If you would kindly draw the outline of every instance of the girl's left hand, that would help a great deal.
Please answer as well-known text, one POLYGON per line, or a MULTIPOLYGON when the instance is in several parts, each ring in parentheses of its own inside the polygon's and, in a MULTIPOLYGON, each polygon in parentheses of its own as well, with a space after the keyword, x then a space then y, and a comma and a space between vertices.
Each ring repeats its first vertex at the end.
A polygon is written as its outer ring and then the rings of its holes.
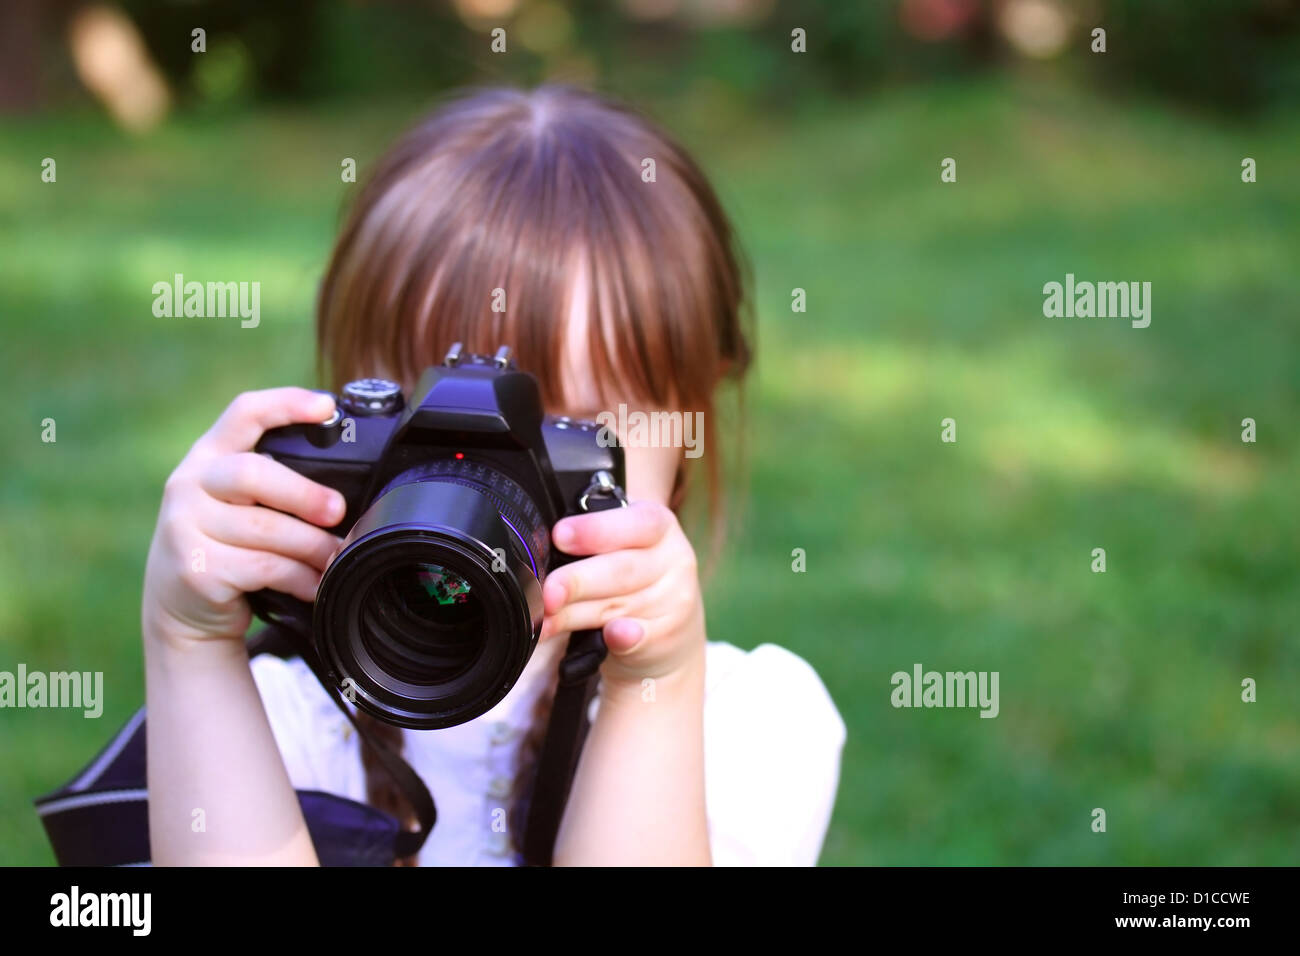
POLYGON ((640 500, 626 507, 569 517, 557 522, 552 533, 554 544, 566 554, 591 556, 561 567, 547 577, 543 591, 545 616, 540 639, 574 631, 602 627, 609 654, 602 669, 603 683, 639 685, 645 678, 664 679, 702 663, 706 634, 696 555, 673 511, 661 504, 640 500))

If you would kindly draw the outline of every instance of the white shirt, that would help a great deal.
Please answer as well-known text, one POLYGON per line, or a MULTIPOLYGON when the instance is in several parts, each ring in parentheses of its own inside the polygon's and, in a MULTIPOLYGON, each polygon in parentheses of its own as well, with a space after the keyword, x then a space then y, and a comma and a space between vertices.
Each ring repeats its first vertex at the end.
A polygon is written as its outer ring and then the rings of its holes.
MULTIPOLYGON (((814 865, 828 828, 837 788, 846 728, 822 681, 806 661, 779 646, 764 643, 749 653, 727 643, 708 642, 706 656, 706 691, 704 715, 706 809, 714 865, 814 865)), ((509 836, 502 832, 518 747, 528 728, 533 706, 554 672, 563 640, 541 646, 507 696, 487 713, 467 723, 437 731, 403 731, 403 756, 430 788, 438 809, 438 821, 417 858, 421 866, 509 865, 514 861, 509 836)), ((365 803, 365 781, 357 735, 301 659, 262 654, 251 660, 252 671, 291 782, 296 789, 326 791, 365 803)), ((599 698, 593 701, 593 719, 599 716, 599 698)))

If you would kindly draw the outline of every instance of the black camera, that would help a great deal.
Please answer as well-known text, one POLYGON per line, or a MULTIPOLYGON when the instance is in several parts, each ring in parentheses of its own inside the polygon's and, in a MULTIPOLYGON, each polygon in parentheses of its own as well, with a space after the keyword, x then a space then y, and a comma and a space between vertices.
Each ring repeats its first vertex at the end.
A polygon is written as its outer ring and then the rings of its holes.
POLYGON ((537 380, 516 367, 506 346, 491 357, 465 353, 458 342, 440 365, 425 370, 408 405, 397 383, 367 378, 344 385, 334 416, 325 423, 287 426, 266 432, 256 448, 303 475, 340 491, 348 502, 344 519, 332 530, 346 539, 324 573, 313 606, 271 590, 249 596, 258 616, 309 635, 323 677, 363 710, 388 723, 417 730, 457 726, 490 710, 514 685, 534 650, 542 619, 541 585, 548 571, 571 559, 551 547, 550 530, 562 517, 625 503, 622 450, 610 430, 587 421, 543 415, 537 380))

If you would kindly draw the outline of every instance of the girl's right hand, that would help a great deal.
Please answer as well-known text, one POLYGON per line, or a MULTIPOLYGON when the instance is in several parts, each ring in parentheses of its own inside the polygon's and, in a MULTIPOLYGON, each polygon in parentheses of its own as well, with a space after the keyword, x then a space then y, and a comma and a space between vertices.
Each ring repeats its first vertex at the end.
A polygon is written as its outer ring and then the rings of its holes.
POLYGON ((267 587, 313 602, 320 579, 342 540, 325 530, 341 522, 346 505, 340 492, 311 481, 286 466, 252 450, 266 430, 289 424, 328 420, 335 407, 331 395, 290 387, 244 393, 234 400, 208 432, 199 439, 166 482, 158 521, 146 565, 142 614, 144 633, 172 643, 208 639, 242 639, 253 615, 244 595, 267 587))

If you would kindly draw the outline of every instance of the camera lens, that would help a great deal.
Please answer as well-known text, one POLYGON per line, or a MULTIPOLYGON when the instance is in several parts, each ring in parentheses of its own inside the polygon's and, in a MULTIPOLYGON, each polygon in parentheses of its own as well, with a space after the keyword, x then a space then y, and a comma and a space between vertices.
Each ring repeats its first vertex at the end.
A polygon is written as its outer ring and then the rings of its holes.
POLYGON ((383 584, 419 622, 438 632, 454 629, 463 630, 467 621, 472 621, 482 613, 467 581, 453 571, 440 565, 417 563, 410 567, 391 572, 384 580, 383 584))
POLYGON ((540 580, 549 559, 549 530, 534 502, 520 486, 486 464, 450 459, 424 463, 400 474, 382 490, 355 524, 319 586, 313 621, 317 654, 358 707, 387 722, 416 729, 434 729, 457 725, 485 713, 507 694, 531 656, 542 617, 540 580))
POLYGON ((485 637, 483 604, 465 578, 443 565, 418 562, 389 569, 370 587, 362 601, 363 626, 361 637, 373 658, 383 662, 387 670, 412 684, 446 682, 464 673, 478 657, 485 637))

